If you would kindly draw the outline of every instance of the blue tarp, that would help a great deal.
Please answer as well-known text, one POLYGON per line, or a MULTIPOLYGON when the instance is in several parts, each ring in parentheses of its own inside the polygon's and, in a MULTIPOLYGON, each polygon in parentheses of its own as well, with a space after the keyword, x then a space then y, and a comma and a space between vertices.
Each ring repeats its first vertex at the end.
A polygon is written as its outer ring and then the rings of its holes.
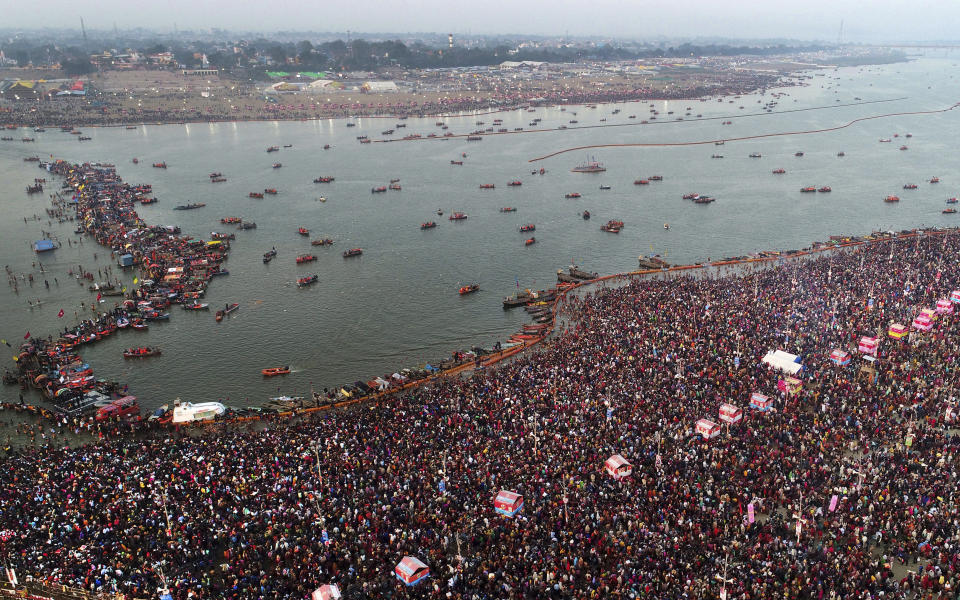
POLYGON ((53 250, 57 248, 57 245, 53 241, 49 240, 38 240, 34 242, 34 248, 36 252, 40 252, 53 250))

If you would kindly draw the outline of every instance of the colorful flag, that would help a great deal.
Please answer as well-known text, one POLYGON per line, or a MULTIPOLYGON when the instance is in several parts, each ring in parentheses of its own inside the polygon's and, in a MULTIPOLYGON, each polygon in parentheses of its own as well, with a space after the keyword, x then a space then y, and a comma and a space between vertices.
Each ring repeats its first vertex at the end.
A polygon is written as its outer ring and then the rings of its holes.
POLYGON ((26 340, 30 338, 30 333, 31 332, 27 331, 24 336, 25 341, 26 340))
POLYGON ((64 311, 62 308, 58 313, 58 318, 62 318, 64 315, 64 311))
POLYGON ((96 297, 97 302, 101 302, 100 301, 102 297, 102 294, 98 292, 97 299, 96 297))

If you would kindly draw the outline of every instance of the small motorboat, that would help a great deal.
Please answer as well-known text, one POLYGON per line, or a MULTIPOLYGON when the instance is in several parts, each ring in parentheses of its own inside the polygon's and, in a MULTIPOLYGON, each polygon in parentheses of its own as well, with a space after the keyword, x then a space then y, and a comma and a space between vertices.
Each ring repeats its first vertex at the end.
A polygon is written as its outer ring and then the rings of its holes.
POLYGON ((760 158, 763 156, 759 153, 750 153, 748 156, 748 157, 753 158, 760 158))
POLYGON ((272 259, 276 257, 277 253, 276 249, 271 249, 271 250, 263 254, 263 262, 265 263, 269 263, 272 259))
POLYGON ((518 180, 510 181, 507 185, 511 187, 518 187, 522 185, 522 182, 518 180))
POLYGON ((929 183, 934 184, 938 183, 940 182, 939 177, 933 176, 929 181, 929 183))
POLYGON ((832 188, 829 186, 823 186, 817 189, 817 191, 823 193, 827 193, 832 191, 832 188))
POLYGON ((460 212, 454 212, 449 218, 449 220, 453 221, 458 220, 465 220, 469 217, 464 213, 460 212))
POLYGON ((669 231, 670 227, 668 223, 664 223, 664 229, 669 231))
POLYGON ((296 257, 296 264, 304 264, 310 262, 316 261, 317 257, 314 255, 301 255, 296 257))
POLYGON ((943 215, 944 214, 953 214, 957 213, 957 209, 955 208, 949 207, 951 208, 946 208, 942 210, 943 215))
POLYGON ((129 348, 123 351, 124 358, 142 358, 159 355, 161 354, 161 349, 154 347, 137 347, 135 348, 129 348))
POLYGON ((334 181, 335 179, 334 177, 324 176, 316 178, 312 181, 315 183, 330 183, 334 181))
POLYGON ((224 217, 219 221, 223 224, 238 224, 242 222, 242 219, 239 217, 224 217))
POLYGON ((801 151, 799 151, 795 153, 795 157, 803 157, 804 155, 805 154, 801 151))
POLYGON ((260 192, 250 192, 249 195, 250 198, 254 198, 261 199, 264 197, 264 193, 260 192))
POLYGON ((299 227, 298 230, 299 235, 303 236, 307 236, 309 235, 309 231, 308 229, 303 227, 299 227))
POLYGON ((607 185, 600 185, 599 188, 601 190, 610 190, 611 188, 611 186, 607 185))
POLYGON ((951 197, 950 199, 949 197, 946 201, 947 204, 957 204, 958 202, 958 198, 956 197, 951 197))
POLYGON ((371 193, 383 193, 387 191, 387 187, 385 186, 378 186, 380 187, 375 187, 371 189, 371 193))
POLYGON ((899 197, 893 195, 889 195, 884 198, 884 202, 889 203, 895 203, 900 201, 899 197))
POLYGON ((243 222, 238 225, 238 229, 245 230, 256 229, 257 227, 256 223, 254 222, 243 222))
POLYGON ((451 160, 450 163, 452 165, 462 166, 463 165, 463 161, 451 160))
POLYGON ((263 376, 268 377, 279 375, 283 375, 291 373, 289 366, 282 366, 280 367, 272 367, 263 369, 262 372, 263 376))
POLYGON ((815 186, 808 186, 800 189, 800 192, 805 193, 817 192, 817 189, 815 186))
POLYGON ((772 171, 773 174, 784 174, 786 173, 785 169, 781 168, 779 168, 772 171))
POLYGON ((215 178, 222 177, 222 173, 220 172, 212 172, 207 176, 212 179, 215 178))
POLYGON ((577 192, 571 192, 573 193, 569 193, 565 194, 565 198, 569 199, 573 199, 580 198, 581 194, 577 192))
POLYGON ((226 316, 239 309, 239 303, 227 304, 224 309, 216 311, 215 317, 218 322, 222 320, 226 316))
POLYGON ((325 144, 323 147, 324 150, 329 150, 331 147, 331 145, 329 144, 325 144))
POLYGON ((208 309, 209 305, 206 303, 195 303, 189 304, 184 304, 183 307, 184 310, 203 310, 208 309))
POLYGON ((649 176, 647 179, 650 181, 663 181, 663 177, 660 175, 652 175, 654 176, 649 176))
POLYGON ((464 295, 479 291, 479 284, 469 284, 459 288, 459 294, 464 295))
POLYGON ((482 189, 495 189, 495 184, 480 184, 479 188, 482 189))
POLYGON ((362 255, 363 251, 361 248, 353 248, 343 252, 343 257, 345 258, 354 257, 362 255))
POLYGON ((421 224, 420 228, 423 230, 429 229, 437 227, 437 226, 436 222, 430 221, 429 222, 425 222, 421 224))
POLYGON ((263 191, 264 194, 275 195, 279 192, 274 188, 268 188, 263 191))
POLYGON ((279 151, 279 147, 277 146, 270 146, 272 147, 268 147, 266 150, 267 153, 275 152, 279 151))
POLYGON ((402 189, 401 185, 398 183, 392 183, 388 186, 390 190, 399 191, 402 189))
POLYGON ((501 207, 498 212, 505 213, 512 212, 516 212, 517 209, 514 207, 501 207))
POLYGON ((633 182, 635 186, 636 185, 648 185, 650 180, 646 179, 638 179, 633 182))
POLYGON ((902 151, 908 150, 908 147, 905 145, 902 146, 898 149, 902 151))
POLYGON ((286 148, 291 148, 292 146, 292 144, 284 144, 283 147, 286 148))
POLYGON ((297 279, 297 286, 301 288, 306 287, 312 284, 317 282, 319 278, 318 274, 313 274, 308 276, 297 279))
POLYGON ((591 217, 591 215, 589 211, 588 210, 584 210, 582 214, 582 218, 585 220, 589 220, 591 217))
POLYGON ((535 237, 532 237, 524 241, 525 246, 528 246, 534 244, 536 241, 535 237))
POLYGON ((437 209, 436 213, 438 216, 442 216, 444 214, 442 209, 437 209))
POLYGON ((918 189, 918 185, 916 184, 904 184, 903 189, 907 190, 918 189))
POLYGON ((537 230, 535 224, 524 224, 526 225, 522 225, 519 229, 520 232, 527 232, 533 231, 537 230))
POLYGON ((328 238, 323 238, 325 239, 312 240, 310 245, 317 246, 326 246, 331 245, 335 242, 333 240, 328 238))

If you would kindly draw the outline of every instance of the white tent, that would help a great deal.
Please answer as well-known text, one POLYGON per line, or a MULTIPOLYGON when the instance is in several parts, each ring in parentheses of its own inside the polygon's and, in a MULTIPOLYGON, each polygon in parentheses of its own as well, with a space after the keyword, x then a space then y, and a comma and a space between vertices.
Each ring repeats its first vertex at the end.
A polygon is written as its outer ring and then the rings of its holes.
POLYGON ((774 351, 769 351, 761 361, 767 364, 790 374, 795 374, 800 371, 803 367, 800 363, 800 357, 796 355, 779 350, 774 351))

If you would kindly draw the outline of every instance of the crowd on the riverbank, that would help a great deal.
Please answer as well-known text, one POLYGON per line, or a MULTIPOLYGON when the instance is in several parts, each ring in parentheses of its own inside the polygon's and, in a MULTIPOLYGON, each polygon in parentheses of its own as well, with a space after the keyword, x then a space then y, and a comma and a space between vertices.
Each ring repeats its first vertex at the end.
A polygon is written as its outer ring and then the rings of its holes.
POLYGON ((155 592, 163 573, 175 598, 305 598, 321 583, 336 582, 347 597, 514 598, 717 598, 725 576, 729 598, 919 598, 926 600, 956 598, 960 577, 960 495, 956 494, 960 440, 948 420, 960 345, 955 317, 943 313, 930 331, 898 339, 885 335, 891 322, 906 323, 960 286, 956 265, 960 236, 953 232, 877 243, 742 275, 640 281, 567 300, 560 309, 568 328, 546 349, 468 378, 443 380, 371 406, 308 416, 255 433, 233 430, 187 438, 172 431, 148 437, 115 439, 75 449, 31 449, 8 456, 0 481, 0 541, 6 562, 24 574, 87 589, 114 590, 140 598, 155 592), (773 348, 799 354, 805 367, 798 394, 777 391, 785 375, 760 363, 773 348), (708 441, 693 433, 697 418, 713 419, 723 401, 742 407, 745 418, 708 441), (393 575, 394 565, 407 554, 427 563, 432 576, 408 593, 393 575), (493 499, 502 488, 522 494, 526 503, 516 519, 495 513, 493 499), (634 465, 631 477, 615 482, 603 470, 604 460, 619 453, 634 465), (857 352, 860 337, 880 335, 876 362, 857 352), (754 391, 773 397, 775 410, 761 413, 747 407, 754 391), (846 349, 854 358, 843 368, 828 361, 832 349, 846 349))
POLYGON ((149 94, 127 103, 127 94, 99 94, 95 102, 73 98, 44 101, 38 111, 36 102, 8 102, 0 107, 0 123, 27 126, 114 126, 135 123, 159 123, 336 118, 368 116, 403 116, 418 117, 490 110, 508 110, 527 105, 554 105, 625 102, 644 99, 688 99, 747 94, 776 85, 790 85, 789 81, 780 81, 780 74, 752 71, 725 73, 717 79, 699 84, 679 80, 663 88, 629 82, 589 84, 576 80, 555 85, 535 84, 526 92, 502 91, 505 86, 495 81, 485 84, 488 89, 473 93, 424 93, 402 94, 402 102, 393 95, 375 95, 358 93, 345 98, 325 93, 320 96, 304 94, 274 96, 275 102, 263 102, 263 95, 257 93, 235 97, 225 93, 215 98, 183 93, 149 94))

